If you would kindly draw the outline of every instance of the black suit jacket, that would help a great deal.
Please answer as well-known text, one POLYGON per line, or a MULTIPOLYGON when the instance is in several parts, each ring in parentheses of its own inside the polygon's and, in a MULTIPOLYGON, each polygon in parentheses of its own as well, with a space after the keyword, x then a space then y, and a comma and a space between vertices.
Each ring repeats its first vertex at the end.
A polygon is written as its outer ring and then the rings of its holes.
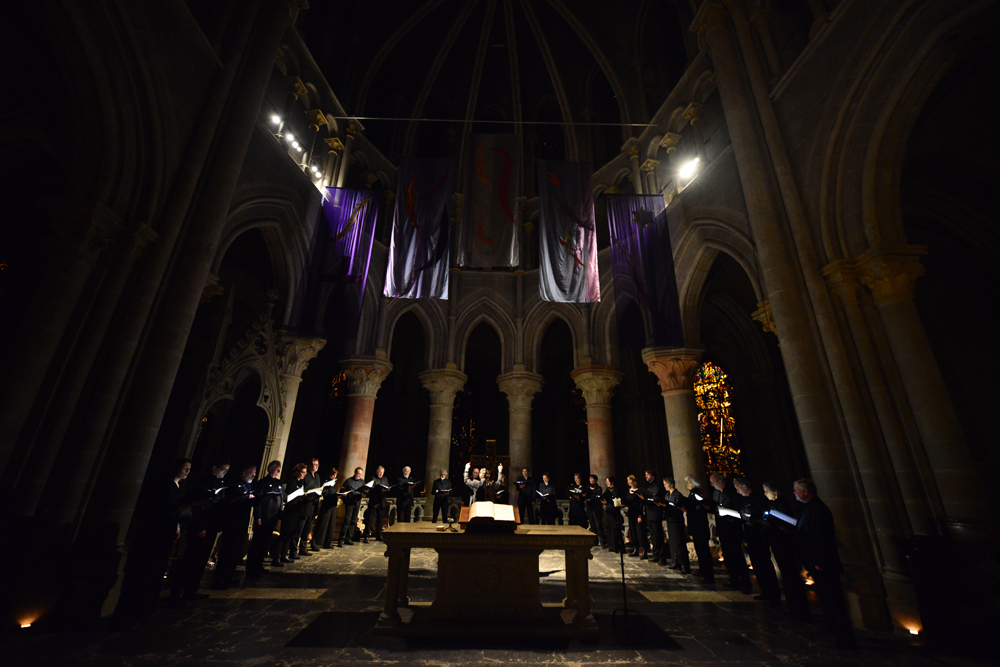
POLYGON ((817 497, 805 504, 797 525, 797 532, 799 539, 800 553, 804 567, 812 573, 817 565, 825 574, 839 574, 844 571, 837 548, 833 516, 827 505, 817 497))

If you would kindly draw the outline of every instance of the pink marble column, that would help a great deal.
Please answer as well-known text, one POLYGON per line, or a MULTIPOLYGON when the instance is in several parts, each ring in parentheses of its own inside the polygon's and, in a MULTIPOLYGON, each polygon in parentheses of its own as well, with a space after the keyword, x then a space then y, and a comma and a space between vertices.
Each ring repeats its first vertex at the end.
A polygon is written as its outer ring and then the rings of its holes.
POLYGON ((347 416, 342 444, 339 468, 344 479, 352 475, 356 467, 366 468, 376 394, 382 383, 392 369, 392 365, 386 359, 377 357, 347 359, 342 362, 342 368, 352 385, 348 399, 347 416))
POLYGON ((694 375, 701 358, 701 351, 696 349, 655 347, 642 350, 642 357, 648 368, 657 378, 662 393, 667 424, 673 478, 681 481, 685 475, 697 475, 704 481, 704 456, 697 420, 697 406, 694 398, 693 385, 694 375))
POLYGON ((456 393, 464 387, 469 377, 455 369, 444 368, 424 371, 418 376, 423 386, 430 392, 431 398, 425 479, 425 488, 426 504, 423 519, 429 522, 432 518, 433 497, 431 493, 433 481, 439 478, 440 470, 449 468, 453 408, 456 393))
POLYGON ((590 473, 595 474, 602 480, 614 474, 615 466, 614 445, 612 425, 612 414, 610 402, 612 391, 620 382, 624 373, 610 367, 600 366, 589 366, 572 371, 571 376, 583 394, 587 404, 588 433, 590 464, 590 473))

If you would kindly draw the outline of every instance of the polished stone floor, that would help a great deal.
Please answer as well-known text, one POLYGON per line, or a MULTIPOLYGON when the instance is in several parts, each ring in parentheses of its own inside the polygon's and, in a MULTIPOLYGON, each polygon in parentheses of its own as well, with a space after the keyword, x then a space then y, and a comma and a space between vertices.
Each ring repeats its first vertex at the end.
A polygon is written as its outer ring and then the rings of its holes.
MULTIPOLYGON (((410 641, 372 636, 371 630, 382 604, 386 563, 383 545, 374 543, 324 551, 272 572, 255 582, 225 591, 205 590, 213 596, 181 611, 164 607, 128 633, 112 631, 53 635, 29 629, 3 640, 3 665, 40 667, 91 666, 306 666, 387 663, 410 665, 458 665, 494 663, 612 664, 797 665, 977 665, 986 663, 933 652, 909 637, 859 633, 858 650, 838 650, 819 622, 793 622, 780 612, 737 592, 699 585, 696 578, 633 559, 625 559, 629 610, 642 615, 627 626, 613 623, 613 612, 623 606, 619 556, 597 549, 590 567, 592 606, 603 636, 595 645, 577 642, 529 643, 522 640, 479 642, 461 639, 461 628, 455 628, 455 641, 410 641)), ((433 599, 436 555, 432 550, 415 550, 411 559, 410 596, 415 602, 433 599)), ((565 574, 561 552, 543 552, 540 563, 543 602, 560 602, 564 594, 565 574)))

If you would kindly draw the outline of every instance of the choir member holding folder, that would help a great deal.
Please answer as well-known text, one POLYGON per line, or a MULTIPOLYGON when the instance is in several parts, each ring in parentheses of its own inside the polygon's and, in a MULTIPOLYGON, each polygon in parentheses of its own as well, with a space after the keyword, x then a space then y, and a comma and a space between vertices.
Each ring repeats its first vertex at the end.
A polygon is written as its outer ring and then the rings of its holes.
POLYGON ((574 482, 569 488, 567 493, 569 498, 569 524, 587 528, 587 519, 586 502, 589 495, 589 488, 583 484, 580 473, 574 474, 574 482))
POLYGON ((802 569, 797 551, 796 538, 796 521, 792 516, 791 506, 780 493, 780 489, 776 483, 768 481, 762 484, 768 508, 765 514, 767 523, 767 536, 770 547, 781 574, 781 582, 789 612, 796 618, 807 618, 809 614, 805 589, 800 573, 802 569))
POLYGON ((735 499, 728 490, 725 477, 717 473, 712 473, 709 480, 713 487, 712 504, 713 510, 717 515, 717 528, 725 566, 730 578, 727 588, 741 591, 748 595, 752 593, 752 587, 746 562, 742 548, 742 515, 737 511, 735 499))
POLYGON ((555 522, 558 510, 555 498, 555 487, 550 481, 549 473, 543 473, 542 478, 542 482, 536 488, 535 493, 539 500, 539 506, 541 521, 545 525, 555 525, 555 522))
POLYGON ((530 477, 528 468, 524 467, 521 471, 521 476, 514 481, 518 491, 517 504, 522 521, 522 523, 533 524, 536 522, 534 509, 535 491, 535 481, 530 477))
POLYGON ((447 469, 441 469, 439 473, 441 478, 434 480, 432 487, 433 505, 433 510, 432 521, 436 522, 440 513, 442 519, 448 519, 447 512, 448 501, 452 492, 452 483, 447 478, 448 473, 447 469))
POLYGON ((304 486, 308 468, 303 462, 293 466, 291 477, 287 481, 285 490, 286 500, 281 519, 281 527, 277 557, 278 563, 291 563, 296 559, 296 546, 301 533, 301 528, 303 519, 302 512, 306 494, 304 486))
POLYGON ((243 548, 246 538, 255 496, 253 492, 252 482, 257 472, 257 464, 247 464, 239 469, 237 483, 226 488, 224 499, 226 508, 222 523, 218 562, 215 571, 213 588, 224 590, 239 583, 236 574, 236 569, 243 556, 243 548))
POLYGON ((629 486, 628 492, 625 497, 626 513, 629 523, 629 536, 630 550, 628 554, 631 557, 636 557, 646 561, 649 543, 646 527, 643 517, 643 506, 641 494, 636 477, 630 474, 627 478, 629 486))
POLYGON ((321 503, 313 533, 312 547, 330 549, 334 538, 337 510, 339 499, 337 493, 337 485, 339 472, 337 468, 332 468, 329 473, 328 478, 321 486, 321 503))
POLYGON ((743 536, 753 568, 753 574, 761 591, 754 599, 780 605, 780 595, 777 578, 771 559, 771 555, 766 536, 767 526, 764 513, 767 509, 767 501, 761 496, 755 493, 744 478, 738 476, 733 482, 738 493, 742 498, 738 500, 743 521, 743 536))
POLYGON ((418 482, 414 482, 411 478, 411 468, 407 466, 402 469, 402 476, 398 479, 396 484, 397 504, 397 516, 399 521, 403 523, 407 523, 411 522, 412 511, 414 502, 413 489, 418 482))
POLYGON ((687 546, 687 533, 684 514, 685 498, 676 487, 673 477, 666 477, 662 480, 665 492, 663 507, 667 526, 669 543, 673 558, 671 569, 678 570, 683 574, 690 574, 690 564, 687 546))
POLYGON ((706 584, 714 584, 714 564, 709 547, 710 529, 708 518, 708 510, 712 507, 709 501, 704 495, 699 478, 689 475, 684 478, 689 494, 684 504, 687 510, 687 526, 693 542, 699 565, 699 574, 706 584))
POLYGON ((344 482, 338 495, 345 502, 345 512, 342 527, 338 538, 337 547, 353 546, 359 517, 360 502, 367 489, 363 479, 363 468, 357 467, 354 472, 354 476, 344 482))
MULTIPOLYGON (((267 467, 267 475, 257 482, 255 492, 257 500, 254 510, 254 524, 253 537, 247 553, 246 568, 248 578, 254 578, 268 573, 263 564, 271 545, 274 530, 280 517, 284 501, 284 486, 280 481, 281 465, 279 461, 271 461, 267 467)), ((284 567, 277 559, 279 555, 276 551, 273 555, 272 567, 284 567)))
POLYGON ((369 489, 369 501, 365 516, 365 531, 362 538, 363 543, 367 543, 368 537, 373 535, 376 541, 381 541, 383 524, 388 511, 388 495, 390 488, 388 480, 384 475, 385 471, 384 467, 380 466, 376 469, 376 475, 367 485, 369 489))
POLYGON ((650 559, 659 562, 663 567, 667 565, 668 556, 665 547, 662 520, 663 522, 664 491, 661 483, 657 478, 655 472, 648 469, 645 473, 647 485, 644 489, 637 493, 642 500, 644 506, 646 525, 651 545, 650 559))

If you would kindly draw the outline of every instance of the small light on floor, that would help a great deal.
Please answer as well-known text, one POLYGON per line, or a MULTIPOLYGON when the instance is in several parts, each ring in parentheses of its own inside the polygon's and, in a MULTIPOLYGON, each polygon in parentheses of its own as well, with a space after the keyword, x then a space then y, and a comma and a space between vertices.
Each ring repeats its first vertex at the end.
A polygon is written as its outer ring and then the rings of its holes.
POLYGON ((912 635, 917 636, 920 634, 920 630, 911 628, 910 630, 909 628, 909 633, 912 635))
POLYGON ((32 623, 28 622, 30 623, 22 623, 20 624, 20 628, 24 629, 29 628, 32 626, 32 623))

